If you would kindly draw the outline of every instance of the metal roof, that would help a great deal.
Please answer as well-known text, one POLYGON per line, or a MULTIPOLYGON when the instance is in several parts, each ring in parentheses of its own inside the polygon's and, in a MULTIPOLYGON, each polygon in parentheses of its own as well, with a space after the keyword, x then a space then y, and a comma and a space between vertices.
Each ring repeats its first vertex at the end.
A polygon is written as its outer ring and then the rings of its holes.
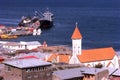
POLYGON ((43 61, 43 60, 32 58, 28 59, 20 59, 8 61, 2 62, 5 64, 19 68, 27 68, 39 66, 51 65, 51 63, 43 61))
POLYGON ((71 69, 61 70, 56 71, 52 74, 54 75, 62 79, 62 80, 65 79, 70 79, 76 77, 83 77, 82 73, 80 72, 79 68, 77 69, 76 67, 75 69, 71 69))
POLYGON ((21 44, 32 45, 40 45, 42 44, 38 41, 32 41, 28 42, 20 41, 21 44))
POLYGON ((88 74, 95 75, 100 72, 104 70, 108 70, 107 69, 103 69, 93 68, 85 67, 81 67, 79 68, 68 69, 62 70, 54 71, 53 75, 54 75, 62 79, 70 79, 76 77, 82 77, 85 75, 83 74, 88 74))
POLYGON ((83 67, 79 70, 82 71, 83 74, 88 74, 95 75, 100 72, 108 69, 95 68, 83 67))

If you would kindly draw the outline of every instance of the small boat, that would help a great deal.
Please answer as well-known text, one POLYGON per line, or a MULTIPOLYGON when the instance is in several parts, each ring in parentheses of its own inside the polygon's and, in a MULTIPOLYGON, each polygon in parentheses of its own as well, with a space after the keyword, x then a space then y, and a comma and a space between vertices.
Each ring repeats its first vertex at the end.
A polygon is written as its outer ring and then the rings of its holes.
POLYGON ((41 31, 42 33, 41 29, 34 29, 33 31, 33 35, 41 35, 41 31))
POLYGON ((53 26, 53 14, 47 9, 48 10, 43 13, 39 12, 40 11, 35 11, 35 14, 32 18, 31 16, 27 17, 23 16, 19 24, 18 25, 18 26, 25 27, 31 27, 44 29, 49 28, 53 26))

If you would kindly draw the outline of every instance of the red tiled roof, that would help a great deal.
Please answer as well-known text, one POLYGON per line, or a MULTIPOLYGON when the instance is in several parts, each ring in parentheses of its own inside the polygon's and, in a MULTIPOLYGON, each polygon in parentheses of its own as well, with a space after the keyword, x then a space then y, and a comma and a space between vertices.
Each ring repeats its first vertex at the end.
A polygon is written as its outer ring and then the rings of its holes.
POLYGON ((71 38, 74 39, 82 39, 82 36, 77 26, 76 27, 73 33, 71 38))
POLYGON ((82 50, 82 54, 81 55, 77 55, 77 56, 81 63, 82 61, 83 63, 86 62, 91 62, 104 60, 108 60, 113 59, 114 55, 115 57, 115 52, 113 48, 111 47, 107 47, 109 48, 104 48, 94 49, 86 50, 82 50))
POLYGON ((18 59, 29 59, 31 58, 40 59, 35 56, 25 56, 18 59))
POLYGON ((70 55, 62 54, 53 54, 48 58, 47 62, 48 61, 52 62, 55 58, 57 61, 57 58, 59 58, 59 62, 58 60, 59 64, 60 62, 69 63, 69 61, 70 55))
POLYGON ((4 61, 4 59, 1 55, 0 57, 0 61, 4 61))

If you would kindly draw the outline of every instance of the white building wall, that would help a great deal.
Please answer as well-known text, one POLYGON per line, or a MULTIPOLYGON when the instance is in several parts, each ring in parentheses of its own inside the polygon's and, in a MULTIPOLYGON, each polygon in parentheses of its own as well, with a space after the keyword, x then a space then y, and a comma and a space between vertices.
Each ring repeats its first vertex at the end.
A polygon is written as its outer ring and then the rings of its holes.
POLYGON ((113 59, 110 61, 114 64, 114 68, 119 68, 119 59, 117 55, 115 55, 113 59))
POLYGON ((82 40, 80 39, 73 39, 72 41, 72 45, 73 55, 78 55, 79 54, 80 55, 81 54, 82 44, 82 40))
POLYGON ((82 40, 80 39, 72 39, 72 56, 70 60, 69 59, 69 64, 80 64, 80 62, 77 56, 79 54, 80 56, 82 47, 81 43, 82 45, 82 40))
POLYGON ((85 66, 88 66, 88 67, 95 67, 95 65, 96 65, 100 63, 103 65, 103 67, 109 67, 109 68, 119 68, 119 62, 118 62, 118 57, 116 56, 112 60, 96 61, 94 62, 83 63, 85 66), (109 63, 112 62, 112 63, 109 63), (110 65, 109 64, 110 64, 110 65), (109 65, 109 66, 108 65, 109 65))
POLYGON ((30 45, 26 47, 28 48, 27 49, 31 50, 32 49, 39 48, 37 47, 41 45, 30 45))
POLYGON ((13 46, 3 45, 3 48, 13 49, 16 50, 20 50, 25 49, 25 46, 24 45, 22 46, 23 45, 19 46, 13 46))
MULTIPOLYGON (((13 49, 17 50, 21 50, 26 49, 25 45, 12 46, 7 45, 3 45, 3 48, 13 49)), ((29 49, 29 50, 37 48, 38 46, 42 46, 40 45, 27 45, 27 49, 29 49)))
POLYGON ((96 67, 94 66, 100 63, 104 66, 102 67, 106 67, 110 61, 111 60, 108 60, 104 61, 98 61, 92 62, 84 63, 85 66, 88 66, 89 63, 90 67, 96 67))
POLYGON ((80 64, 80 62, 77 57, 78 56, 74 55, 70 58, 69 63, 70 64, 80 64))

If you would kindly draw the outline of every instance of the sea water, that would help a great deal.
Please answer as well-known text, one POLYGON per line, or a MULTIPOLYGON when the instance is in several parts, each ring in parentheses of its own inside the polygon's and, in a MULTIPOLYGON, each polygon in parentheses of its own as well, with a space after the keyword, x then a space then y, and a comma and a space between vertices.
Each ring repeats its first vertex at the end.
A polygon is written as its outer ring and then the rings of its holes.
POLYGON ((1 0, 0 7, 0 24, 3 24, 9 27, 10 26, 17 26, 17 25, 20 21, 22 16, 33 16, 35 11, 37 10, 43 12, 48 8, 54 15, 54 25, 52 28, 45 30, 42 31, 41 35, 37 36, 23 36, 19 37, 16 39, 8 39, 3 41, 18 41, 16 42, 23 41, 38 41, 42 44, 45 40, 46 41, 48 45, 67 45, 70 47, 72 46, 72 42, 71 37, 74 30, 76 26, 76 22, 78 23, 78 27, 81 33, 83 38, 82 41, 82 48, 85 49, 97 48, 106 47, 112 47, 117 51, 119 51, 120 49, 120 4, 119 6, 120 1, 118 0, 99 0, 101 1, 95 0, 50 0, 33 0, 35 1, 30 0, 26 1, 22 0, 9 1, 5 0, 1 0))

